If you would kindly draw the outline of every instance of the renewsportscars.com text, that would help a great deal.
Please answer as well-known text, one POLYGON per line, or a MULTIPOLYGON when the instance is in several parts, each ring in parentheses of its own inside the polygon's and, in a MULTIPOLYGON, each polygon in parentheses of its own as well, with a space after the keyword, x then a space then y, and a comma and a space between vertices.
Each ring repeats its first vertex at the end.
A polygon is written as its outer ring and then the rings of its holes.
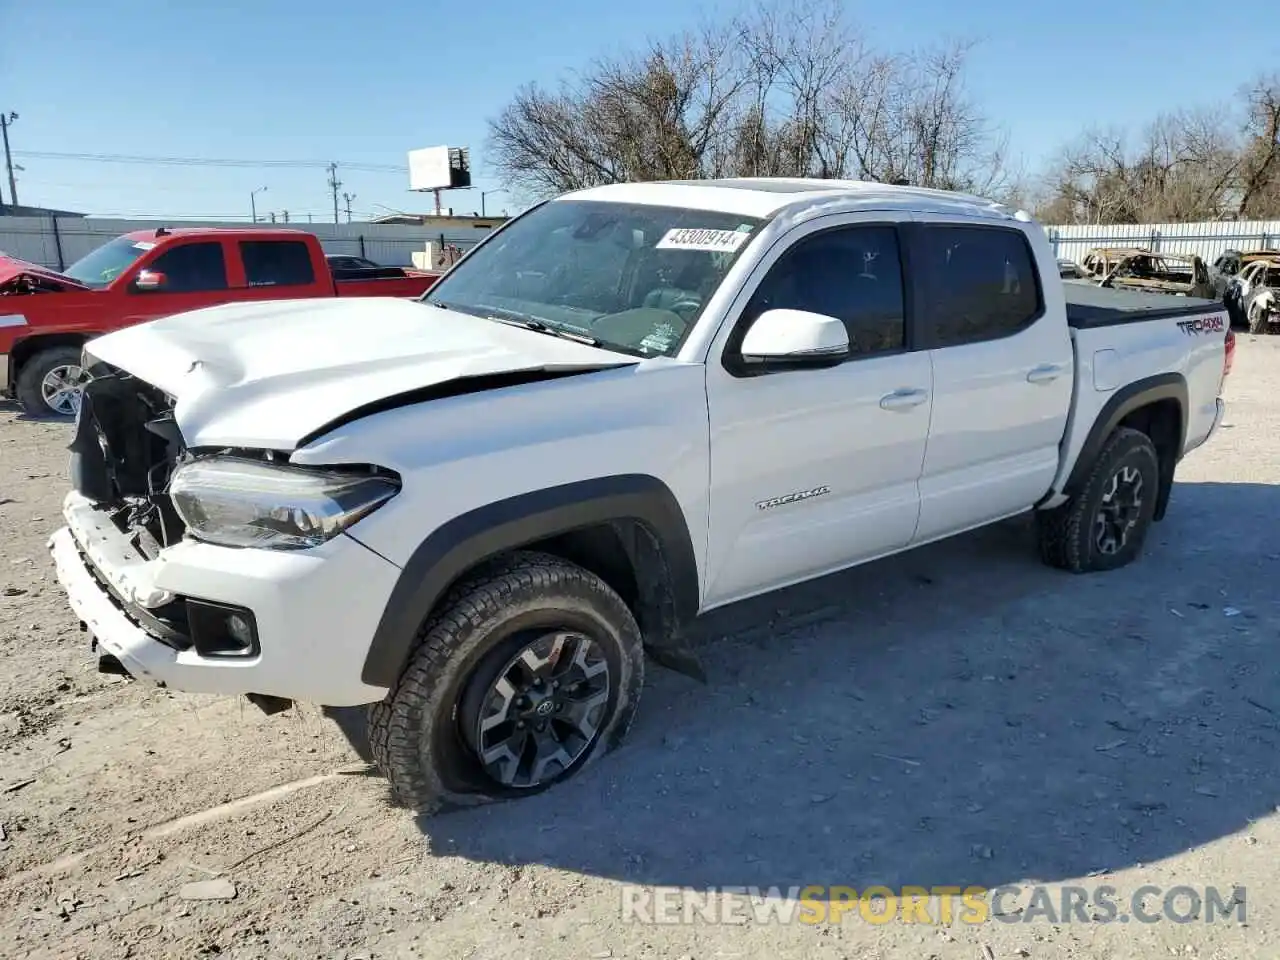
POLYGON ((898 923, 932 925, 1003 923, 1212 923, 1228 920, 1246 922, 1245 888, 1142 885, 1126 893, 1108 884, 1089 886, 945 886, 863 887, 813 885, 788 887, 726 886, 703 889, 661 888, 627 885, 620 889, 623 921, 653 924, 817 924, 853 921, 877 924, 898 923))

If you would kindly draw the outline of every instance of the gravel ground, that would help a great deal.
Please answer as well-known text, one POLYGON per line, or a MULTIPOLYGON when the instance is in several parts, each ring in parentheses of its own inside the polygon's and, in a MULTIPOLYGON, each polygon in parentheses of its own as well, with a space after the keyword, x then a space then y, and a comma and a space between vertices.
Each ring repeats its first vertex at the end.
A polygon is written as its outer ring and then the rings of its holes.
POLYGON ((1168 519, 1156 528, 1143 561, 1113 574, 1073 578, 1038 565, 1026 521, 1009 522, 710 616, 698 635, 709 686, 654 668, 630 741, 578 780, 528 800, 421 821, 388 804, 384 783, 361 765, 360 714, 307 708, 267 718, 246 703, 175 694, 97 673, 52 574, 43 542, 57 524, 69 428, 26 418, 0 401, 0 915, 0 955, 7 957, 438 957, 905 958, 1275 958, 1280 952, 1277 894, 1280 786, 1280 608, 1269 578, 1280 573, 1280 340, 1243 337, 1227 392, 1229 417, 1216 438, 1183 462, 1168 519), (1247 888, 1247 919, 1144 924, 1055 922, 1026 910, 1011 923, 932 925, 866 922, 855 908, 841 923, 639 923, 622 915, 630 884, 652 887, 1033 884, 1113 885, 1122 900, 1142 885, 1247 888), (192 899, 211 880, 234 900, 192 899))

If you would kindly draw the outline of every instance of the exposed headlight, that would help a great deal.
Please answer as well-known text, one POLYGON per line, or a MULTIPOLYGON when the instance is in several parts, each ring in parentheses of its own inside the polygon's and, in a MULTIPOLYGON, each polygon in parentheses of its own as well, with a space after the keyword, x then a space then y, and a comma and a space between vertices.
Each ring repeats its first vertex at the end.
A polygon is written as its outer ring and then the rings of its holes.
POLYGON ((401 488, 396 476, 347 470, 306 468, 227 457, 212 457, 183 465, 175 471, 168 488, 174 507, 191 534, 199 540, 226 546, 295 549, 312 547, 331 539, 393 497, 401 488))

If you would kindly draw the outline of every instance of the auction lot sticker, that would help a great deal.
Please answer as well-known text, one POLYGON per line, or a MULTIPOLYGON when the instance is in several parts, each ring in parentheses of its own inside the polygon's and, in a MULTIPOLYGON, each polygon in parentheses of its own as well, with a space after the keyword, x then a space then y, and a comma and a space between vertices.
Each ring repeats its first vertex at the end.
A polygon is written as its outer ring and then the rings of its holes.
POLYGON ((668 231, 656 245, 655 249, 676 249, 719 252, 735 252, 748 238, 748 233, 739 231, 697 228, 677 228, 668 231))

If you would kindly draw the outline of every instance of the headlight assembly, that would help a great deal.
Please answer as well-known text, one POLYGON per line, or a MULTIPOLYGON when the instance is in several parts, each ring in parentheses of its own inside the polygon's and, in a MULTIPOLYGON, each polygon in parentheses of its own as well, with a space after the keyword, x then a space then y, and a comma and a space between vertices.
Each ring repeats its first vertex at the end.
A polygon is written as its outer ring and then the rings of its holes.
POLYGON ((221 456, 192 461, 175 470, 169 488, 172 504, 194 538, 223 546, 281 549, 305 549, 328 541, 393 497, 401 488, 397 477, 383 473, 308 468, 221 456))

